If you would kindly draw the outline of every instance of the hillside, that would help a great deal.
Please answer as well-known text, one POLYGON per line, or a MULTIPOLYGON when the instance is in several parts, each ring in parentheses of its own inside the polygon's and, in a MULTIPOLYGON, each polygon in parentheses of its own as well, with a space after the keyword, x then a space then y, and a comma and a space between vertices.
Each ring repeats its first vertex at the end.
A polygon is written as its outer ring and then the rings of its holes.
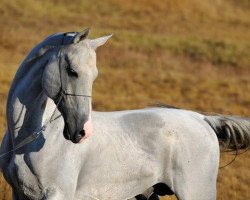
MULTIPOLYGON (((1 28, 0 43, 0 140, 6 128, 5 113, 5 106, 8 90, 16 70, 31 48, 48 35, 57 32, 78 31, 90 26, 91 30, 90 38, 109 33, 115 34, 107 45, 98 50, 98 60, 99 76, 94 85, 93 97, 93 106, 95 110, 116 110, 142 108, 152 103, 161 102, 174 105, 178 107, 199 111, 239 115, 250 117, 250 55, 250 0, 156 0, 152 1, 144 0, 115 0, 97 1, 77 0, 73 1, 63 0, 46 0, 42 1, 28 0, 24 1, 14 0, 0 0, 0 24, 1 28)), ((221 170, 218 180, 218 200, 224 200, 230 199, 237 200, 250 199, 250 152, 238 156, 233 164, 221 170)), ((1 178, 0 187, 0 200, 10 200, 10 195, 9 189, 1 178)), ((221 166, 232 160, 232 156, 222 154, 221 166)))

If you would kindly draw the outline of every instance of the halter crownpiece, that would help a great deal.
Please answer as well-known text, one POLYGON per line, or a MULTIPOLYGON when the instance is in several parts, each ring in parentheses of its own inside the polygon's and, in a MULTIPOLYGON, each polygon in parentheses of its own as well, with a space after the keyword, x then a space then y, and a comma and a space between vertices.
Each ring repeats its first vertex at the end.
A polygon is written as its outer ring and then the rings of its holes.
MULTIPOLYGON (((57 56, 59 65, 59 69, 60 81, 60 89, 58 93, 55 98, 55 102, 59 102, 58 99, 64 96, 70 96, 83 97, 92 98, 92 96, 91 95, 79 94, 74 94, 66 92, 67 91, 63 89, 62 79, 61 74, 61 49, 60 49, 57 56)), ((71 37, 76 34, 78 33, 76 32, 67 32, 69 33, 64 33, 63 36, 62 40, 61 45, 63 45, 65 37, 67 36, 71 36, 71 37)))

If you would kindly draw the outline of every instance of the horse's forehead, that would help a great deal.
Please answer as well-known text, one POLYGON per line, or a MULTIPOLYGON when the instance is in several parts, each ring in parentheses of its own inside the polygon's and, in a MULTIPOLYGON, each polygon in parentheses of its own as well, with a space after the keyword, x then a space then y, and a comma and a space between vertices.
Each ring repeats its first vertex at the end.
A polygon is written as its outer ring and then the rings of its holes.
POLYGON ((95 54, 93 50, 91 49, 86 45, 82 44, 81 46, 79 45, 75 45, 70 47, 66 49, 66 52, 68 59, 73 60, 79 62, 89 62, 87 61, 95 58, 95 54))

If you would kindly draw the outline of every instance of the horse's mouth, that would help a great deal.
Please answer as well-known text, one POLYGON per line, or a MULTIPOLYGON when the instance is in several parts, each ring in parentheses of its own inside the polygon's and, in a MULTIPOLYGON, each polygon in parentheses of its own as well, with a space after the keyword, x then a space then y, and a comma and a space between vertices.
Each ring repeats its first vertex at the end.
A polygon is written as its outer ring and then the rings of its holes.
POLYGON ((84 138, 85 134, 85 130, 78 131, 77 130, 73 136, 71 136, 69 126, 66 122, 65 125, 63 132, 64 138, 73 142, 74 143, 78 143, 84 138))
POLYGON ((72 139, 70 140, 74 143, 80 143, 81 139, 82 140, 85 135, 85 131, 83 130, 79 131, 81 132, 76 132, 72 139))

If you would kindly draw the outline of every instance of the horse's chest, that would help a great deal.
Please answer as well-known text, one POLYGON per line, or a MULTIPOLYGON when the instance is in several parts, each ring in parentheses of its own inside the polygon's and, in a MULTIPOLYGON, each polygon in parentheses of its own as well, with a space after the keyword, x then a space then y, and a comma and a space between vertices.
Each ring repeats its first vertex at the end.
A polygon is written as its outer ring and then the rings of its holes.
POLYGON ((60 188, 66 188, 70 190, 74 191, 75 183, 77 179, 75 171, 76 165, 73 160, 69 159, 73 157, 64 156, 60 156, 60 151, 54 154, 53 151, 48 152, 45 145, 44 148, 37 152, 28 153, 20 155, 16 155, 13 162, 15 167, 13 168, 12 172, 15 176, 18 184, 17 186, 23 193, 31 199, 37 200, 41 199, 49 193, 60 188))
POLYGON ((44 188, 41 184, 40 180, 36 173, 37 171, 34 170, 34 167, 30 161, 29 157, 25 155, 16 155, 14 159, 13 160, 13 164, 11 168, 11 172, 9 172, 13 175, 13 179, 15 179, 15 187, 24 194, 23 195, 35 200, 36 199, 42 199, 46 192, 44 188))

